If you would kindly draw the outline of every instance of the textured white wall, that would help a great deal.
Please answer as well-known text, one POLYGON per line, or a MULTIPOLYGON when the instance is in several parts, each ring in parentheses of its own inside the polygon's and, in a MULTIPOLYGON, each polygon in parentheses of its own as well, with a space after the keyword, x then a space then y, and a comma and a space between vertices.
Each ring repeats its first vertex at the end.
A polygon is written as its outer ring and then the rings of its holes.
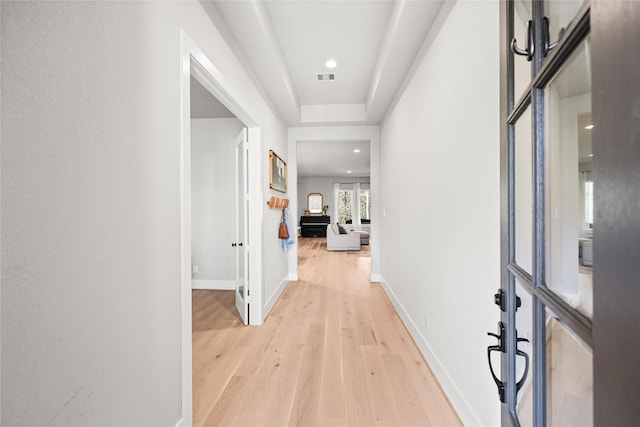
POLYGON ((192 264, 198 266, 198 273, 193 274, 193 280, 235 280, 235 249, 230 246, 235 240, 235 141, 243 125, 237 118, 229 119, 191 119, 191 181, 192 195, 191 199, 192 233, 192 264))
POLYGON ((382 220, 381 273, 383 282, 416 340, 465 425, 498 425, 500 403, 487 365, 486 348, 491 343, 485 332, 495 331, 500 312, 493 302, 493 294, 499 286, 499 238, 500 234, 499 189, 499 6, 495 1, 457 1, 436 36, 431 35, 431 44, 395 107, 383 124, 381 131, 381 202, 382 220))
MULTIPOLYGON (((243 105, 250 105, 260 126, 264 145, 286 154, 286 130, 267 106, 199 2, 2 2, 2 12, 2 164, 2 243, 2 425, 98 425, 175 426, 181 415, 180 310, 180 156, 179 149, 180 125, 179 55, 180 29, 185 29, 235 89, 243 105)), ((284 253, 265 253, 265 266, 286 265, 284 253)), ((264 273, 265 288, 276 287, 272 275, 264 273)), ((265 235, 264 247, 277 244, 277 236, 265 235)))

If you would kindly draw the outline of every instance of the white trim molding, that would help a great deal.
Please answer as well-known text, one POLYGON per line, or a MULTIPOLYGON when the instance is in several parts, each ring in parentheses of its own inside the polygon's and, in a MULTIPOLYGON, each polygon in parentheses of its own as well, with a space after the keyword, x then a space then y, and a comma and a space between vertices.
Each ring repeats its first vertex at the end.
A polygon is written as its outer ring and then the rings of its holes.
POLYGON ((235 290, 236 284, 234 280, 210 280, 196 279, 192 279, 192 289, 205 290, 235 290))
POLYGON ((439 359, 403 305, 396 296, 388 282, 382 277, 380 277, 380 283, 403 323, 419 349, 447 397, 460 417, 464 425, 482 425, 480 419, 453 380, 451 376, 439 359))
POLYGON ((270 313, 273 308, 280 297, 282 293, 287 286, 290 280, 284 279, 278 286, 274 292, 266 302, 264 308, 263 312, 267 315, 270 313))

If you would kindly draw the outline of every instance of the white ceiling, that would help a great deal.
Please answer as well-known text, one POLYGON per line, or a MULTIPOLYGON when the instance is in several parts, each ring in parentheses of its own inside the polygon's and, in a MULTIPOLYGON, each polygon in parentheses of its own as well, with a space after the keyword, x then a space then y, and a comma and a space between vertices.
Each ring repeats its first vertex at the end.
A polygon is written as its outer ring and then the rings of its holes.
POLYGON ((312 1, 302 0, 282 1, 246 0, 242 1, 215 1, 206 5, 207 10, 217 24, 224 23, 221 33, 236 50, 240 61, 251 67, 257 84, 268 96, 287 126, 293 126, 344 123, 379 124, 411 67, 444 0, 356 0, 348 1, 334 0, 312 1), (315 74, 329 71, 325 66, 327 59, 335 59, 339 65, 333 70, 337 76, 335 82, 318 82, 315 74), (346 105, 358 106, 354 108, 341 108, 346 105), (312 115, 300 114, 312 110, 312 115))
POLYGON ((327 176, 336 177, 366 177, 370 176, 370 145, 369 141, 362 141, 358 142, 350 141, 302 141, 297 143, 297 155, 298 177, 323 177, 327 176), (355 153, 356 148, 361 152, 355 153))
MULTIPOLYGON (((379 124, 405 81, 410 75, 414 61, 424 52, 423 44, 444 0, 292 0, 288 1, 264 0, 233 0, 229 1, 202 1, 203 6, 237 56, 239 61, 244 64, 259 90, 266 96, 286 126, 333 125, 360 124, 364 125, 379 124), (332 82, 317 82, 316 73, 334 72, 337 78, 332 82), (324 64, 330 59, 337 61, 337 67, 331 71, 324 64)), ((369 143, 315 141, 298 144, 298 176, 369 176, 369 143), (352 152, 356 146, 362 150, 358 156, 352 152)))

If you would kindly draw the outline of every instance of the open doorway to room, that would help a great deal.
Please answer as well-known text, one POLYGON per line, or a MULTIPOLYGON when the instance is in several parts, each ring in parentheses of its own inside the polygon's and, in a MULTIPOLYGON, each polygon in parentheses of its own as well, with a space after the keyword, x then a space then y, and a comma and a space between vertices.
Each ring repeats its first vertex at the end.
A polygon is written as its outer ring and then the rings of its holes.
POLYGON ((224 375, 232 376, 235 371, 221 352, 233 346, 216 339, 228 329, 248 324, 262 325, 262 252, 256 249, 249 260, 248 252, 252 248, 262 248, 261 225, 262 221, 260 160, 261 130, 254 116, 248 113, 249 105, 238 97, 236 90, 185 32, 181 31, 180 104, 180 246, 181 268, 180 284, 181 306, 180 328, 181 336, 182 419, 179 425, 198 425, 204 423, 211 408, 212 396, 225 385, 224 375), (250 305, 248 296, 250 291, 255 303, 250 305), (216 360, 215 368, 205 364, 216 360), (209 346, 215 341, 219 347, 209 346))
POLYGON ((204 425, 211 410, 209 402, 215 402, 217 386, 226 383, 219 378, 233 375, 233 370, 218 363, 220 354, 219 338, 229 329, 241 327, 248 323, 248 315, 242 303, 244 299, 246 268, 244 249, 246 238, 247 211, 246 206, 246 129, 243 123, 207 90, 193 75, 190 80, 191 142, 190 158, 191 164, 191 244, 192 302, 192 364, 193 386, 193 425, 204 425))
MULTIPOLYGON (((352 232, 368 231, 368 246, 365 241, 360 246, 359 254, 369 251, 366 257, 359 257, 369 262, 368 280, 372 282, 380 282, 380 228, 384 218, 384 211, 381 207, 379 194, 380 148, 380 134, 378 126, 349 126, 327 127, 310 127, 290 128, 288 134, 290 189, 296 197, 291 204, 291 215, 296 217, 300 236, 304 238, 302 220, 308 207, 308 193, 321 193, 327 218, 323 229, 329 231, 329 225, 335 224, 341 217, 339 209, 339 193, 335 189, 342 190, 342 184, 354 191, 351 201, 352 208, 350 214, 342 213, 343 227, 352 232), (320 153, 304 154, 306 147, 325 151, 321 160, 320 153), (357 184, 362 194, 365 213, 360 209, 360 197, 357 193, 357 184), (348 165, 349 160, 362 162, 362 164, 348 165), (314 171, 313 165, 320 169, 314 171), (350 215, 351 224, 347 224, 350 215), (342 148, 343 152, 335 151, 342 148)), ((300 280, 298 248, 305 241, 299 241, 289 252, 289 272, 290 280, 300 280)), ((331 252, 325 249, 325 253, 340 255, 338 251, 331 252)), ((348 199, 344 204, 348 206, 348 199)))
POLYGON ((341 257, 342 261, 351 262, 369 278, 371 270, 371 178, 370 141, 298 141, 296 150, 297 170, 298 230, 299 228, 298 259, 300 279, 305 280, 304 275, 312 271, 307 264, 316 262, 327 257, 341 257))

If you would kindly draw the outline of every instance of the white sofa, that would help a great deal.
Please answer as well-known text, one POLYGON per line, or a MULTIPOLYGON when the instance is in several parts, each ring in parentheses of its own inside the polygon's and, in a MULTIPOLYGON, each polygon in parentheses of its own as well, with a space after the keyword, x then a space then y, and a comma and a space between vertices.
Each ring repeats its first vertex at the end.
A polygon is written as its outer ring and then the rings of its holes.
POLYGON ((347 229, 347 234, 340 234, 338 224, 329 224, 327 227, 327 251, 345 251, 360 250, 361 238, 359 234, 351 232, 347 229))

